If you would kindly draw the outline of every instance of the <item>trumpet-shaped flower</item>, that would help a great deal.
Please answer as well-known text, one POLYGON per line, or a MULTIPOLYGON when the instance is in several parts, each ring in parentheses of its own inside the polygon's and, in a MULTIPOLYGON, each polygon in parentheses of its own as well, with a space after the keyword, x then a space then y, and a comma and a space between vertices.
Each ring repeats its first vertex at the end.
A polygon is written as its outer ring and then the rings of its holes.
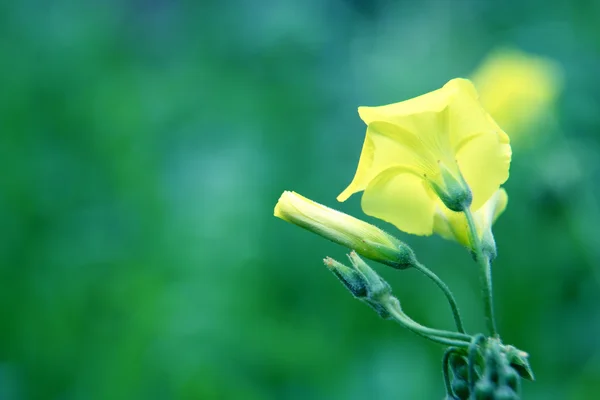
POLYGON ((453 79, 440 89, 406 101, 378 107, 359 107, 359 115, 367 125, 367 132, 355 177, 348 187, 338 196, 338 201, 344 201, 355 192, 363 191, 362 208, 366 214, 382 219, 393 224, 405 232, 422 235, 431 235, 434 229, 434 218, 439 207, 445 207, 455 211, 468 207, 475 211, 482 207, 508 178, 511 154, 508 137, 480 105, 476 91, 470 81, 463 79, 453 79))
POLYGON ((472 76, 472 80, 479 93, 481 102, 485 108, 502 127, 508 131, 511 135, 524 129, 539 119, 553 102, 561 89, 561 73, 558 64, 548 59, 527 54, 518 50, 502 49, 490 54, 472 76))
MULTIPOLYGON (((508 197, 504 189, 500 188, 482 207, 473 214, 473 218, 478 237, 477 240, 483 244, 485 250, 495 253, 495 247, 491 229, 493 224, 505 209, 508 201, 508 197)), ((470 236, 468 223, 464 213, 454 212, 440 204, 436 209, 434 221, 434 232, 446 239, 455 241, 469 248, 474 249, 474 245, 470 236)))

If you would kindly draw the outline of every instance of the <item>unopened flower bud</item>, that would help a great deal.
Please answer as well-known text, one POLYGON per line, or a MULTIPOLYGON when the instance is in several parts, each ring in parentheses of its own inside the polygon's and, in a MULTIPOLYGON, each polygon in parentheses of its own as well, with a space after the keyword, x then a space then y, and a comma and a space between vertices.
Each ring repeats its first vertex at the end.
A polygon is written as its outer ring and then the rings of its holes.
POLYGON ((384 280, 366 263, 360 258, 356 252, 352 251, 348 256, 356 271, 358 271, 364 278, 369 298, 375 301, 380 300, 382 297, 391 295, 391 288, 388 283, 384 280))
POLYGON ((517 393, 519 392, 520 386, 520 377, 516 371, 511 367, 510 366, 506 366, 502 371, 503 380, 504 380, 507 386, 517 393))
POLYGON ((297 225, 320 235, 334 242, 354 250, 361 255, 372 260, 400 269, 408 268, 416 263, 415 255, 408 246, 399 240, 374 226, 344 213, 332 209, 310 200, 294 192, 285 191, 281 196, 274 210, 274 215, 286 221, 297 225))
POLYGON ((499 386, 495 391, 493 397, 494 400, 518 400, 519 398, 517 394, 510 387, 506 386, 499 386))
POLYGON ((329 257, 324 259, 325 264, 329 269, 356 298, 363 298, 367 296, 367 288, 366 283, 361 273, 329 257))
POLYGON ((525 352, 518 349, 513 346, 508 345, 505 346, 506 356, 510 366, 523 378, 529 380, 534 381, 535 379, 533 372, 528 359, 529 355, 525 352))
POLYGON ((486 378, 483 378, 476 383, 475 388, 475 400, 494 400, 493 394, 494 395, 495 386, 493 382, 486 378))
POLYGON ((372 308, 383 318, 387 319, 391 316, 388 307, 391 304, 399 308, 399 302, 392 296, 390 286, 353 251, 348 255, 353 267, 353 268, 348 267, 329 257, 324 259, 325 264, 339 279, 344 285, 355 297, 369 305, 372 308))

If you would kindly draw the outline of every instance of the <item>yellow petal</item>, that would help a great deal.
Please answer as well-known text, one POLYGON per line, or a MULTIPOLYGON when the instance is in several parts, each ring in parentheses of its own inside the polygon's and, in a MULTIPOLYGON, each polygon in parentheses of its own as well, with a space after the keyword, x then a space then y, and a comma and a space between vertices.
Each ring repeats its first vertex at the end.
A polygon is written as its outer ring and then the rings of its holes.
POLYGON ((426 158, 428 154, 421 141, 413 134, 395 125, 385 122, 377 121, 369 124, 355 177, 351 183, 338 197, 338 201, 344 201, 354 193, 364 190, 371 181, 383 171, 389 168, 404 165, 421 174, 426 173, 425 166, 431 164, 431 160, 426 158))
POLYGON ((433 231, 437 234, 448 240, 452 240, 456 241, 462 245, 467 246, 469 245, 468 223, 463 213, 459 212, 455 212, 448 209, 439 201, 436 206, 436 210, 434 218, 434 224, 433 231))
POLYGON ((364 141, 357 169, 354 177, 351 183, 337 197, 338 201, 342 202, 348 199, 351 195, 364 189, 368 183, 375 152, 375 145, 367 130, 367 134, 364 141))
POLYGON ((473 194, 473 198, 471 209, 476 212, 498 189, 508 178, 511 158, 511 149, 506 135, 502 131, 495 133, 488 133, 480 134, 476 136, 463 146, 459 150, 456 156, 457 162, 462 173, 473 194))
POLYGON ((469 81, 461 80, 456 83, 457 88, 448 106, 448 113, 450 141, 453 149, 456 152, 470 140, 480 133, 488 133, 501 132, 501 129, 489 115, 481 105, 477 98, 477 94, 473 86, 469 81))
POLYGON ((399 229, 408 233, 420 235, 430 235, 433 230, 433 219, 435 208, 435 202, 425 186, 421 177, 420 177, 399 167, 385 170, 369 183, 363 195, 361 205, 365 213, 393 224, 399 229))
POLYGON ((447 106, 450 97, 459 92, 467 92, 468 95, 476 97, 476 92, 473 86, 468 80, 458 78, 450 81, 441 88, 414 98, 400 102, 382 106, 374 107, 359 107, 359 114, 361 118, 367 125, 374 121, 387 121, 392 123, 397 122, 397 119, 410 115, 419 114, 425 112, 437 112, 441 111, 447 106))
POLYGON ((500 188, 496 195, 495 203, 492 210, 490 210, 491 218, 491 223, 493 224, 505 210, 507 206, 508 201, 508 197, 506 191, 502 188, 500 188))
POLYGON ((419 138, 434 159, 442 160, 448 164, 454 161, 455 152, 469 140, 480 133, 487 132, 501 131, 497 124, 492 120, 478 101, 476 89, 470 81, 465 79, 453 79, 439 89, 416 98, 393 104, 377 107, 359 107, 359 114, 365 123, 371 124, 377 121, 385 121, 411 133, 419 138))
MULTIPOLYGON (((436 208, 433 231, 444 238, 449 240, 453 240, 465 246, 470 247, 469 228, 465 215, 463 213, 451 211, 438 201, 436 208)), ((491 228, 493 224, 506 208, 508 200, 507 192, 501 187, 480 209, 473 213, 473 217, 477 233, 480 239, 487 233, 491 234, 491 228)))
POLYGON ((375 121, 386 121, 392 123, 398 123, 404 117, 425 112, 439 112, 446 106, 447 102, 448 92, 442 88, 415 98, 387 105, 374 107, 362 106, 358 108, 359 116, 367 125, 375 121))

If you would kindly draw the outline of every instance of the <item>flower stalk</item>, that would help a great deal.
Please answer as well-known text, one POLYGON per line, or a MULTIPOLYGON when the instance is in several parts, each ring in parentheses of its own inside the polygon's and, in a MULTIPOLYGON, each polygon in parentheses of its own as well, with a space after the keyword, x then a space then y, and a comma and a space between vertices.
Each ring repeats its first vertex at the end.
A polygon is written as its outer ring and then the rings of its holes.
POLYGON ((404 313, 399 306, 399 303, 393 301, 389 301, 384 305, 392 318, 406 328, 421 336, 433 341, 437 343, 464 348, 468 348, 469 344, 472 339, 470 335, 462 333, 435 329, 424 326, 413 320, 404 313))
POLYGON ((464 207, 463 211, 467 220, 471 242, 471 247, 475 260, 479 266, 480 279, 482 288, 482 297, 484 308, 486 326, 491 336, 498 336, 494 315, 493 304, 492 283, 490 257, 483 251, 481 241, 478 234, 472 213, 469 207, 464 207))
POLYGON ((429 269, 422 264, 418 262, 414 264, 414 268, 421 272, 430 279, 441 289, 445 296, 451 308, 454 320, 458 331, 465 334, 465 331, 458 307, 457 303, 451 291, 447 285, 434 273, 429 269))

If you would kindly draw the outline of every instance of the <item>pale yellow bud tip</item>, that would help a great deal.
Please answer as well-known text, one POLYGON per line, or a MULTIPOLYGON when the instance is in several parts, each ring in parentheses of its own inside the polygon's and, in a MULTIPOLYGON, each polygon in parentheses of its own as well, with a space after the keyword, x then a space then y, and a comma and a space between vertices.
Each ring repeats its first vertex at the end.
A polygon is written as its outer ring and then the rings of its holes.
POLYGON ((334 261, 331 257, 327 257, 323 259, 323 261, 326 267, 330 268, 330 269, 334 267, 334 261))

